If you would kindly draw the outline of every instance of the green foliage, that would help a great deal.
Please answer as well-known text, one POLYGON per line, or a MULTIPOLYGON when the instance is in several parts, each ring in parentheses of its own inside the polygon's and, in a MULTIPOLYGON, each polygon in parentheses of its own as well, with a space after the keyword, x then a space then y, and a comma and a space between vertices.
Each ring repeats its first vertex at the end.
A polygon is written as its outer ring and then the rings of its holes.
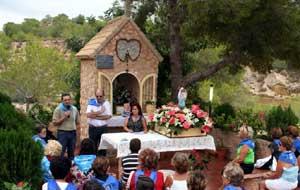
POLYGON ((7 64, 9 57, 9 50, 11 41, 9 37, 7 37, 4 33, 0 31, 0 56, 1 54, 0 59, 0 71, 2 66, 3 68, 5 64, 7 64))
POLYGON ((28 116, 33 119, 34 122, 37 123, 43 124, 47 126, 50 122, 51 122, 53 113, 54 107, 47 107, 37 103, 35 104, 34 104, 28 112, 28 116))
POLYGON ((236 112, 235 125, 235 126, 237 129, 245 123, 247 125, 252 127, 254 132, 254 137, 263 133, 266 129, 266 127, 264 121, 264 113, 259 113, 255 112, 251 109, 247 108, 249 109, 241 109, 236 112))
POLYGON ((0 104, 6 103, 11 104, 11 100, 10 97, 5 94, 1 93, 0 94, 0 104))
POLYGON ((66 39, 67 47, 69 49, 70 49, 75 52, 79 52, 80 49, 83 48, 84 44, 84 40, 79 38, 80 37, 75 36, 71 36, 73 37, 66 39))
POLYGON ((33 36, 43 38, 62 38, 66 40, 69 48, 76 52, 101 29, 104 25, 106 21, 100 20, 96 20, 95 17, 89 17, 85 18, 83 15, 79 15, 73 19, 69 19, 67 15, 63 14, 59 14, 58 16, 52 17, 48 15, 43 19, 39 21, 35 19, 25 19, 23 23, 17 24, 9 22, 4 25, 4 33, 9 37, 14 40, 21 41, 30 40, 30 36, 33 36))
POLYGON ((63 55, 56 50, 51 48, 45 48, 41 46, 41 44, 35 41, 28 41, 26 47, 19 53, 15 53, 12 55, 10 64, 8 64, 5 70, 0 73, 0 90, 9 94, 13 97, 21 97, 23 101, 28 102, 28 99, 34 99, 40 101, 46 97, 52 97, 58 94, 63 91, 68 91, 69 88, 66 82, 66 77, 74 65, 70 65, 64 58, 63 55))
POLYGON ((185 23, 183 26, 184 33, 198 38, 208 37, 211 41, 215 41, 218 44, 226 44, 226 49, 229 51, 243 52, 241 55, 245 64, 249 64, 260 70, 266 70, 271 68, 271 64, 274 58, 289 60, 294 61, 299 59, 299 52, 300 48, 299 43, 299 27, 300 15, 299 2, 289 1, 268 1, 249 0, 243 1, 236 0, 222 1, 218 0, 202 1, 190 1, 184 0, 188 10, 188 15, 185 23), (276 28, 279 30, 274 30, 276 28))
POLYGON ((295 125, 297 124, 299 120, 298 118, 293 111, 290 106, 287 108, 283 108, 280 106, 276 106, 278 107, 273 107, 268 113, 266 121, 268 131, 270 131, 272 128, 277 127, 281 128, 283 131, 287 131, 286 130, 289 125, 295 125))
POLYGON ((110 8, 106 11, 105 10, 104 17, 106 20, 110 20, 114 18, 119 16, 124 15, 124 11, 118 0, 115 0, 113 3, 112 7, 110 8))
POLYGON ((14 130, 18 130, 22 131, 26 130, 33 131, 33 126, 34 126, 33 122, 29 119, 28 119, 24 113, 17 111, 14 107, 14 106, 9 103, 5 102, 7 103, 0 103, 0 129, 14 130))
POLYGON ((230 104, 228 103, 224 103, 214 108, 213 113, 213 119, 215 124, 214 126, 218 128, 221 128, 227 130, 233 130, 235 126, 234 124, 235 118, 235 111, 234 107, 230 104))
POLYGON ((42 147, 31 139, 31 133, 25 130, 17 130, 19 131, 11 130, 10 131, 4 130, 0 130, 0 168, 1 166, 0 175, 0 189, 4 189, 4 182, 16 183, 22 181, 26 181, 32 184, 33 189, 38 189, 41 182, 41 173, 40 164, 43 154, 42 147))
POLYGON ((31 185, 27 182, 23 183, 23 182, 18 183, 17 185, 13 183, 5 182, 4 181, 5 190, 33 190, 31 185))

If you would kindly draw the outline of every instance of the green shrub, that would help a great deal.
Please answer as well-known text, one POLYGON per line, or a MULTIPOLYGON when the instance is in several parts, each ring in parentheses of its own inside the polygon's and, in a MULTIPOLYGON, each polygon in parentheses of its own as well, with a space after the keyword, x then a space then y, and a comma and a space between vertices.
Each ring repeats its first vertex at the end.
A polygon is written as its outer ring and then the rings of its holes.
POLYGON ((297 125, 299 119, 298 118, 293 111, 290 106, 287 108, 283 108, 280 106, 276 106, 278 107, 273 107, 268 113, 266 121, 266 123, 268 131, 275 127, 280 127, 283 131, 287 131, 286 130, 289 125, 297 125))
POLYGON ((251 126, 254 132, 254 138, 258 135, 259 135, 263 134, 266 129, 265 125, 264 120, 260 115, 262 113, 257 113, 255 112, 251 109, 241 109, 236 112, 235 126, 238 128, 244 124, 244 123, 248 125, 249 126, 251 126))
POLYGON ((235 110, 233 106, 229 103, 225 103, 223 104, 222 104, 218 106, 215 108, 214 109, 213 115, 220 115, 225 114, 226 119, 228 118, 226 117, 232 116, 230 117, 235 117, 235 110))
POLYGON ((48 125, 49 123, 50 121, 51 123, 53 112, 51 111, 55 109, 48 109, 43 106, 39 104, 34 104, 28 112, 28 116, 33 119, 34 122, 37 123, 48 125))
POLYGON ((0 93, 0 104, 4 103, 8 103, 11 104, 11 100, 10 97, 4 94, 0 93))
POLYGON ((43 154, 41 146, 33 141, 31 138, 31 134, 27 131, 19 130, 20 131, 10 130, 0 130, 0 184, 0 189, 4 189, 4 182, 16 183, 21 181, 25 181, 30 183, 34 189, 38 189, 41 182, 41 172, 40 165, 43 154))
POLYGON ((213 120, 215 124, 215 127, 220 128, 226 130, 234 130, 235 126, 233 125, 235 120, 235 110, 232 105, 228 103, 224 103, 215 107, 213 111, 213 120))
POLYGON ((33 129, 34 124, 33 123, 24 113, 17 111, 14 107, 14 106, 9 103, 0 103, 0 129, 17 130, 27 130, 32 131, 33 129))

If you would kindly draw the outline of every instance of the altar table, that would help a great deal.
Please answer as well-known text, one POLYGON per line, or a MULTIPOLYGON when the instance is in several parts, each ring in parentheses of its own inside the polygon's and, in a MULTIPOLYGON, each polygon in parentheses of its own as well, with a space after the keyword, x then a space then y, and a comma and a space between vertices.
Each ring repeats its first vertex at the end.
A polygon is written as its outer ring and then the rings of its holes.
POLYGON ((147 132, 146 134, 142 133, 129 133, 125 132, 119 133, 106 133, 102 135, 100 143, 98 149, 117 149, 117 157, 122 157, 127 155, 130 153, 129 144, 130 140, 134 138, 139 138, 141 141, 141 149, 148 148, 154 149, 157 152, 179 151, 188 150, 199 149, 203 149, 216 150, 214 139, 213 137, 209 135, 197 137, 175 138, 169 138, 167 137, 152 131, 147 132))

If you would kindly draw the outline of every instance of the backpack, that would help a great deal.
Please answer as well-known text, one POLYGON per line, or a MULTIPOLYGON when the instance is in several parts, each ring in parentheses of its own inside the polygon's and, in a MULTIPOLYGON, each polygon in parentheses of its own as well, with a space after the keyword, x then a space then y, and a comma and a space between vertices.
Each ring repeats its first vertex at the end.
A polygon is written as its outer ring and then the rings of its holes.
MULTIPOLYGON (((57 180, 52 179, 48 181, 48 190, 61 190, 56 181, 57 180)), ((67 190, 77 190, 77 187, 72 183, 68 183, 68 185, 66 189, 67 190)))
POLYGON ((91 178, 96 181, 103 187, 104 187, 105 190, 119 190, 119 183, 113 176, 109 175, 107 179, 105 180, 107 181, 103 181, 97 178, 91 178))
MULTIPOLYGON (((144 171, 142 170, 137 170, 135 173, 135 190, 136 188, 136 187, 139 176, 143 176, 144 175, 144 171)), ((155 185, 157 178, 157 171, 153 170, 152 169, 149 177, 154 183, 155 185)))

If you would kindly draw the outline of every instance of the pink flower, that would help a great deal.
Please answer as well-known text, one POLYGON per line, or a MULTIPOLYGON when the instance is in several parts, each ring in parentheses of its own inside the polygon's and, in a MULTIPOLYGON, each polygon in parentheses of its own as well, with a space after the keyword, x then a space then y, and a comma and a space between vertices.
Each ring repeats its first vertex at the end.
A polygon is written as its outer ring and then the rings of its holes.
POLYGON ((208 116, 208 113, 201 110, 198 110, 196 114, 198 118, 204 118, 208 116))
POLYGON ((174 125, 175 123, 175 117, 171 117, 169 121, 170 126, 171 125, 174 125))
POLYGON ((167 121, 166 117, 162 117, 161 119, 161 123, 166 123, 167 121))
POLYGON ((25 183, 22 181, 21 181, 17 183, 17 187, 23 187, 25 183))
POLYGON ((185 114, 176 114, 177 119, 178 118, 181 123, 183 123, 185 120, 185 114))
POLYGON ((148 117, 149 120, 152 121, 154 120, 154 114, 150 113, 148 117))
POLYGON ((210 127, 207 125, 203 125, 201 129, 203 129, 201 130, 207 133, 209 133, 211 131, 211 127, 210 127))
POLYGON ((169 110, 167 113, 168 115, 173 116, 177 113, 176 112, 175 110, 169 110))
POLYGON ((188 129, 190 128, 191 124, 186 121, 183 123, 183 128, 188 129))
POLYGON ((199 105, 197 105, 193 104, 191 110, 193 114, 196 114, 199 109, 200 111, 200 109, 199 105))

